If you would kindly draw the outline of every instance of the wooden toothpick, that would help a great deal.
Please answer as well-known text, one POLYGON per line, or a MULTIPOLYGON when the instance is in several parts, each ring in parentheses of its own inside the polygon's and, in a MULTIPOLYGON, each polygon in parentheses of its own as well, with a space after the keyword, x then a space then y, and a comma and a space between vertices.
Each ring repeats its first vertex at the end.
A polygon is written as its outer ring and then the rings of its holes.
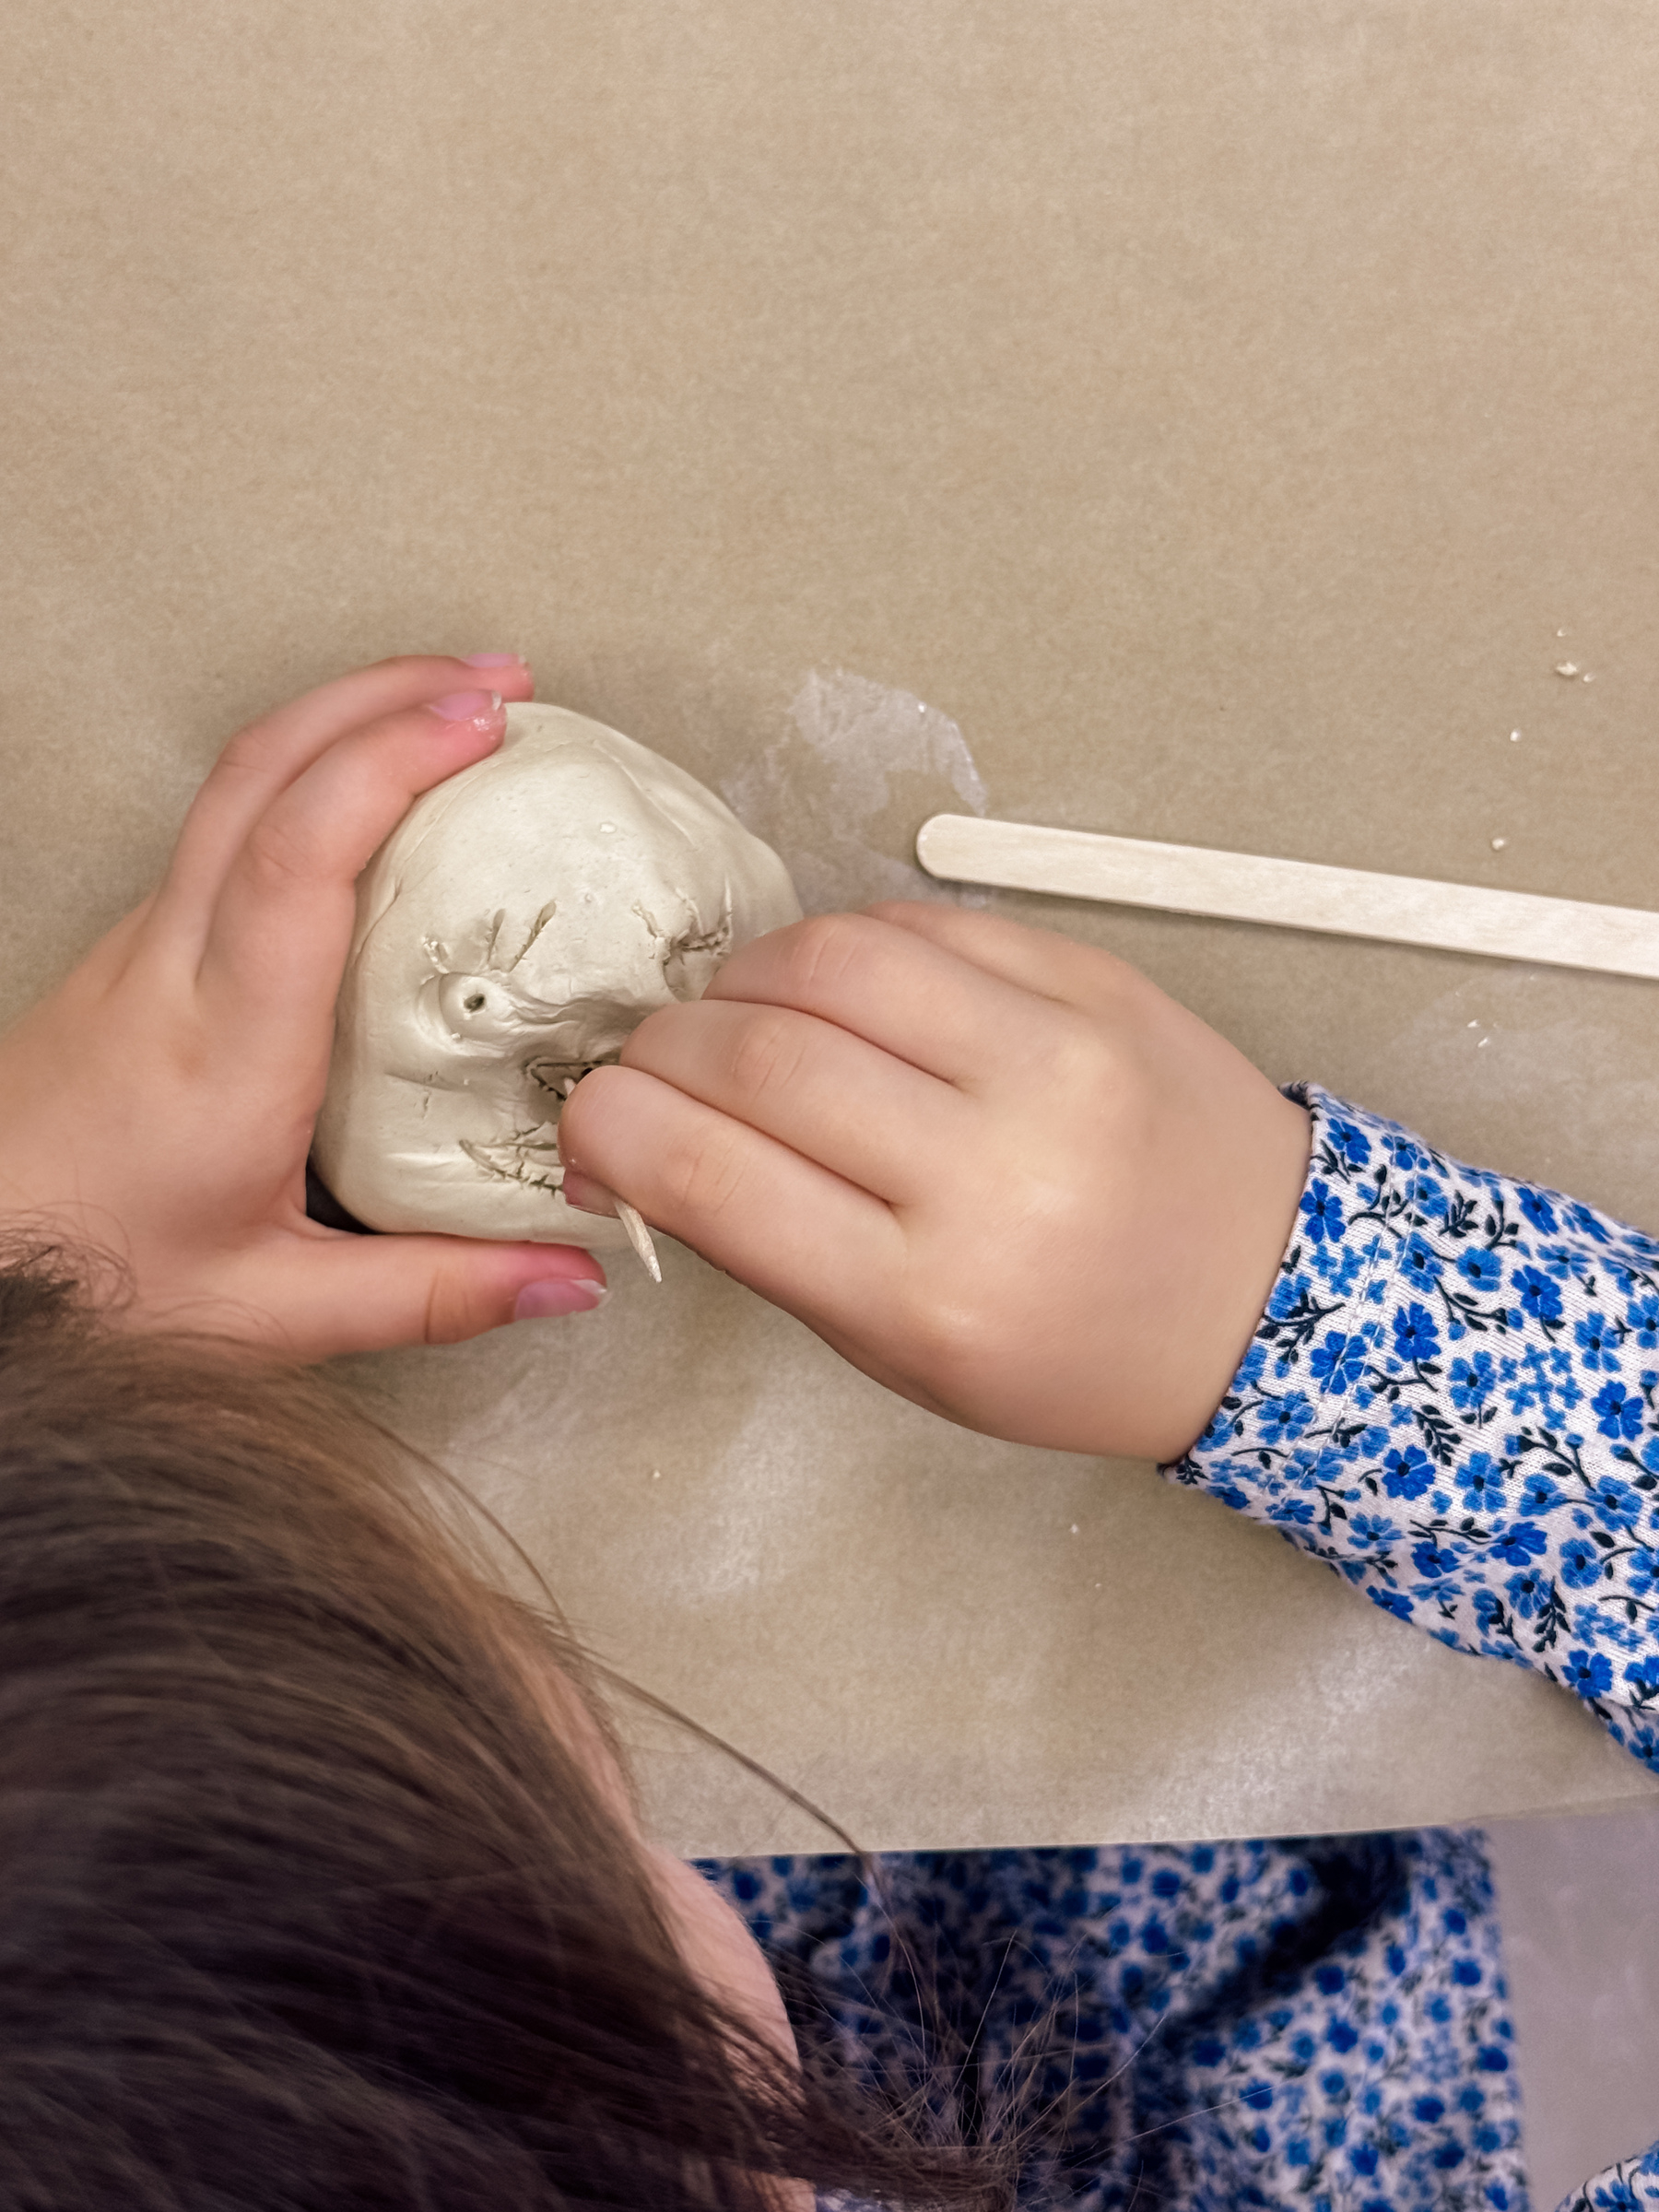
POLYGON ((615 1197, 617 1216, 626 1231, 633 1249, 653 1281, 660 1285, 663 1277, 651 1233, 639 1212, 621 1197, 615 1197))

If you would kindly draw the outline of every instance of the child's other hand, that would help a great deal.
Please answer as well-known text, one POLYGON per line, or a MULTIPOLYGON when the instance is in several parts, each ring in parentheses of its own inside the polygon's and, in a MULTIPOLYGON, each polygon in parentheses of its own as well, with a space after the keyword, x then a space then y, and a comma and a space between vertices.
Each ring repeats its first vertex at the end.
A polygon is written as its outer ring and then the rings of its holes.
POLYGON ((584 1079, 560 1121, 569 1196, 604 1200, 598 1182, 809 1325, 858 1367, 893 1389, 968 1426, 1033 1444, 1165 1459, 1185 1449, 1215 1409, 1260 1317, 1296 1214, 1309 1151, 1308 1119, 1227 1042, 1120 960, 1061 936, 944 906, 898 904, 806 922, 755 941, 729 960, 704 1000, 653 1013, 630 1038, 620 1065, 584 1079))
POLYGON ((230 743, 195 798, 161 887, 102 940, 61 987, 0 1038, 0 1230, 54 1236, 113 1254, 130 1279, 130 1318, 243 1336, 302 1359, 408 1342, 464 1339, 528 1312, 547 1313, 594 1302, 605 1277, 591 1255, 572 1248, 419 1237, 360 1237, 321 1228, 304 1215, 304 1163, 328 1073, 335 1000, 354 924, 354 878, 418 794, 497 748, 505 723, 489 694, 528 699, 533 685, 524 664, 477 665, 433 655, 386 662, 335 681, 257 721, 230 743))

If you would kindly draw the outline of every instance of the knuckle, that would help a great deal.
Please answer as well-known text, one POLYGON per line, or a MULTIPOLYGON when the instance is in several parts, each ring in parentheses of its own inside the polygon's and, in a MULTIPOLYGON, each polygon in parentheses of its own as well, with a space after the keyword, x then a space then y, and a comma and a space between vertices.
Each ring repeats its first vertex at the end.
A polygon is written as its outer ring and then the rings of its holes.
POLYGON ((834 993, 869 962, 872 933, 857 915, 835 914, 808 918, 789 931, 782 949, 783 983, 790 997, 810 1001, 834 993))
POLYGON ((466 1332, 458 1325, 459 1318, 454 1302, 441 1277, 429 1285, 424 1309, 422 1336, 428 1346, 459 1342, 466 1332))
POLYGON ((256 722, 242 729, 224 746, 216 763, 217 771, 228 782, 264 781, 276 763, 278 748, 271 732, 264 722, 256 722))
POLYGON ((1068 1008, 1055 1007, 1041 1043, 1036 1046, 1027 1073, 1044 1087, 1050 1098, 1091 1099, 1117 1090, 1123 1077, 1123 1056, 1111 1036, 1086 1016, 1068 1008))
POLYGON ((786 1015, 759 1010, 739 1024, 730 1049, 731 1078, 738 1095, 746 1099, 764 1099, 787 1090, 801 1064, 805 1043, 798 1024, 786 1015))
POLYGON ((906 1303, 902 1323, 902 1335, 921 1372, 943 1397, 955 1398, 982 1383, 1000 1340, 988 1310, 968 1300, 949 1298, 935 1288, 906 1303))
POLYGON ((467 1287, 453 1280, 449 1272, 440 1269, 431 1281, 425 1304, 423 1336, 429 1346, 463 1342, 483 1332, 490 1324, 490 1318, 481 1311, 478 1299, 469 1293, 467 1287))
POLYGON ((667 1209, 676 1219, 704 1224, 716 1220, 734 1205, 745 1178, 739 1132, 716 1124, 672 1139, 661 1158, 659 1167, 667 1209))
POLYGON ((312 887, 319 874, 315 855, 308 841, 279 812, 263 818, 250 833, 243 850, 244 864, 254 890, 262 895, 280 895, 297 887, 312 887))

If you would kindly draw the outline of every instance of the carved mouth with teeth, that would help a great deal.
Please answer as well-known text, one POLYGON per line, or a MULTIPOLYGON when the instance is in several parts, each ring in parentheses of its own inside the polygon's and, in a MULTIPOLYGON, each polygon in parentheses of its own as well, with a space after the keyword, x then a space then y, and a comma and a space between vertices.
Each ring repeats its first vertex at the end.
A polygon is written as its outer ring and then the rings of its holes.
POLYGON ((461 1139, 461 1150, 487 1174, 557 1194, 561 1190, 565 1170, 558 1156, 556 1125, 550 1122, 531 1129, 515 1132, 507 1139, 488 1144, 461 1139))
POLYGON ((558 1150, 558 1122, 563 1107, 581 1080, 595 1067, 617 1064, 620 1053, 614 1051, 585 1062, 533 1061, 524 1072, 548 1097, 552 1117, 533 1126, 515 1130, 506 1136, 486 1143, 460 1139, 461 1150, 487 1174, 559 1195, 566 1173, 558 1150))

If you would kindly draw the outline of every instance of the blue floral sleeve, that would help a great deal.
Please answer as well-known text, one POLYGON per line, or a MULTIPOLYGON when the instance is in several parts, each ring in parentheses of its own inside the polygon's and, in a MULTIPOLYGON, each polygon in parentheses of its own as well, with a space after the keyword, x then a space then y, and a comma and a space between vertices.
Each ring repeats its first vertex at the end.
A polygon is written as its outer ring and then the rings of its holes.
POLYGON ((1300 1084, 1286 1089, 1312 1114, 1312 1157, 1295 1230, 1265 1314, 1226 1397, 1199 1440, 1164 1474, 1278 1527, 1386 1608, 1456 1648, 1524 1664, 1577 1692, 1635 1755, 1659 1772, 1659 1242, 1576 1200, 1448 1159, 1394 1124, 1300 1084))
POLYGON ((1649 2212, 1659 2204, 1659 2145, 1653 2146, 1643 2157, 1621 2160, 1587 2183, 1564 2202, 1559 2212, 1649 2212))

